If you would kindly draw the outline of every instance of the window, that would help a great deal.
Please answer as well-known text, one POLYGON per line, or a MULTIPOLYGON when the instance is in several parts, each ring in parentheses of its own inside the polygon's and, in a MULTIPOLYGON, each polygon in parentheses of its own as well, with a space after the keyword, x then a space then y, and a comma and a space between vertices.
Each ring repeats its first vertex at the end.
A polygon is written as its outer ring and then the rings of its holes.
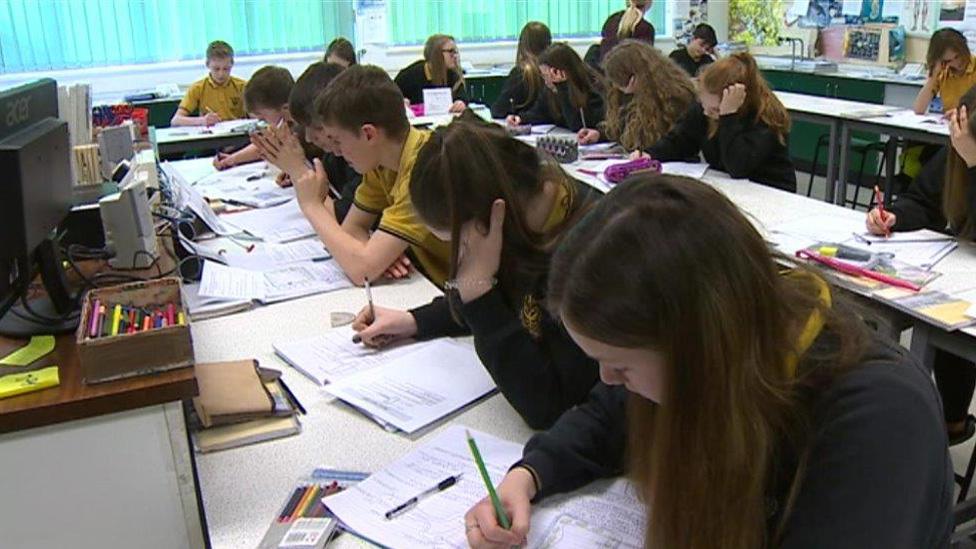
POLYGON ((20 72, 167 61, 202 58, 209 42, 219 39, 231 44, 237 55, 277 53, 322 50, 327 43, 337 36, 352 36, 354 27, 352 0, 159 0, 0 0, 0 72, 20 72))
MULTIPOLYGON (((390 43, 399 45, 422 44, 429 35, 439 33, 451 34, 460 42, 477 42, 515 39, 526 22, 536 20, 546 23, 556 37, 586 37, 599 35, 607 16, 624 8, 624 0, 387 0, 390 43)), ((670 33, 666 0, 657 0, 645 17, 654 25, 659 36, 670 33)))

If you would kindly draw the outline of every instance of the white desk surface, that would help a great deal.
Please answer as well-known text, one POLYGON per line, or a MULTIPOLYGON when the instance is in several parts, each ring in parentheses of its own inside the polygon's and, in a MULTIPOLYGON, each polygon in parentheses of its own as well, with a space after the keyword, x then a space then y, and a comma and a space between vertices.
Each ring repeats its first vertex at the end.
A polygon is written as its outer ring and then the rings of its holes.
POLYGON ((198 126, 173 126, 165 128, 159 128, 155 130, 157 143, 162 144, 213 138, 221 138, 233 135, 246 135, 245 131, 240 129, 256 122, 252 119, 240 119, 221 122, 212 127, 198 126))
MULTIPOLYGON (((309 413, 300 418, 304 431, 296 436, 220 452, 197 455, 199 478, 211 541, 215 549, 255 547, 298 479, 321 465, 373 473, 450 423, 460 423, 517 443, 524 443, 532 432, 502 396, 496 394, 469 407, 413 437, 389 433, 364 416, 335 401, 311 381, 276 357, 272 349, 272 342, 294 340, 312 336, 330 328, 329 316, 332 311, 358 312, 365 304, 364 290, 354 288, 259 308, 245 313, 192 323, 195 357, 202 362, 256 357, 262 365, 283 371, 283 378, 309 413)), ((405 308, 424 304, 440 292, 419 274, 408 281, 374 286, 374 301, 381 306, 405 308)), ((346 547, 361 545, 353 536, 344 536, 333 546, 346 547)))
POLYGON ((775 91, 775 94, 790 112, 819 115, 844 121, 869 123, 884 128, 916 130, 941 136, 948 136, 948 128, 940 115, 936 114, 916 115, 911 109, 901 109, 889 110, 882 115, 870 117, 852 116, 852 114, 892 108, 877 104, 788 92, 775 91))
MULTIPOLYGON (((498 393, 469 407, 413 437, 388 433, 364 416, 335 401, 312 382, 277 358, 272 351, 272 343, 308 337, 329 329, 329 313, 336 311, 357 312, 366 303, 363 289, 353 288, 259 308, 248 312, 192 323, 195 355, 202 362, 256 357, 262 365, 282 370, 284 378, 309 413, 301 417, 303 432, 296 436, 236 449, 197 456, 200 484, 211 540, 215 548, 255 547, 296 481, 319 465, 369 472, 376 471, 450 423, 461 423, 514 442, 524 443, 533 433, 498 393)), ((764 228, 796 217, 821 214, 863 221, 864 213, 743 180, 733 180, 721 172, 709 171, 703 179, 722 191, 764 228)), ((944 275, 932 283, 932 288, 952 292, 976 288, 976 246, 965 242, 936 268, 944 275)), ((374 300, 382 306, 406 308, 426 303, 440 292, 418 274, 408 280, 374 287, 374 300)), ((355 537, 343 535, 335 547, 351 547, 363 545, 355 537)))

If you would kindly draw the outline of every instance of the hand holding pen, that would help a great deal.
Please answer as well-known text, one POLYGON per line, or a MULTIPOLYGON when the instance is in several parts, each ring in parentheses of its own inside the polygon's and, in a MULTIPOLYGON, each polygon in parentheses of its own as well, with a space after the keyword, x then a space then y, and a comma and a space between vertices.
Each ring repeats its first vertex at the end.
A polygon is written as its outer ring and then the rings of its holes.
POLYGON ((866 221, 866 227, 869 232, 877 235, 890 236, 891 230, 896 222, 896 215, 885 210, 883 199, 879 188, 875 185, 875 201, 877 206, 868 213, 866 221))

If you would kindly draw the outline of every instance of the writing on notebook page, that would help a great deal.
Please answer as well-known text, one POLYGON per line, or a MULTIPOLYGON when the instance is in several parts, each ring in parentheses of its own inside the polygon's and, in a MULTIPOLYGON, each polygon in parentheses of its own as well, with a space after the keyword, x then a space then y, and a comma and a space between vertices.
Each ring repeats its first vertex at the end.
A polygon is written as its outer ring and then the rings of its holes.
POLYGON ((411 346, 405 342, 382 349, 374 349, 361 344, 352 342, 354 331, 349 325, 313 337, 291 342, 277 343, 273 345, 276 354, 289 364, 320 385, 341 379, 351 374, 377 367, 396 357, 413 351, 415 345, 427 345, 423 342, 411 346))
MULTIPOLYGON (((323 500, 330 509, 356 533, 374 542, 387 546, 406 549, 440 547, 467 548, 463 518, 468 509, 487 495, 467 447, 464 426, 453 425, 354 487, 323 500), (444 478, 460 473, 464 475, 454 487, 420 501, 416 507, 393 520, 385 520, 385 512, 444 478)), ((533 507, 527 546, 534 549, 567 548, 590 549, 596 547, 637 548, 643 545, 645 509, 637 498, 635 488, 625 480, 596 482, 585 489, 565 496, 550 498, 533 507)), ((479 432, 473 432, 492 482, 497 485, 510 467, 521 457, 522 446, 479 432)))

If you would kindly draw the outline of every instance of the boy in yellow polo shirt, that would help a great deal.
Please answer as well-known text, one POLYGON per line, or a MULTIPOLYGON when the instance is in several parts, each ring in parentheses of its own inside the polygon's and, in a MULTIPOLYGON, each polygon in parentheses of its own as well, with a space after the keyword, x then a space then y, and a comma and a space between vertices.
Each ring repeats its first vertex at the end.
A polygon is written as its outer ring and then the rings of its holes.
POLYGON ((206 77, 192 84, 187 91, 171 121, 172 126, 210 126, 220 121, 245 118, 243 95, 245 80, 230 75, 234 62, 234 51, 228 43, 218 40, 209 44, 206 54, 206 63, 209 73, 206 77))
POLYGON ((419 150, 429 137, 430 133, 410 127, 404 107, 403 95, 385 71, 375 66, 355 65, 341 72, 315 100, 315 115, 320 118, 322 131, 334 141, 338 152, 363 178, 356 192, 354 202, 340 226, 332 202, 328 195, 328 178, 319 159, 314 160, 314 168, 295 181, 299 204, 320 237, 352 282, 360 286, 366 278, 377 279, 398 262, 409 246, 421 270, 438 286, 442 286, 447 276, 450 245, 435 237, 418 218, 410 201, 409 186, 411 172, 419 150), (370 232, 378 218, 378 230, 370 232))

